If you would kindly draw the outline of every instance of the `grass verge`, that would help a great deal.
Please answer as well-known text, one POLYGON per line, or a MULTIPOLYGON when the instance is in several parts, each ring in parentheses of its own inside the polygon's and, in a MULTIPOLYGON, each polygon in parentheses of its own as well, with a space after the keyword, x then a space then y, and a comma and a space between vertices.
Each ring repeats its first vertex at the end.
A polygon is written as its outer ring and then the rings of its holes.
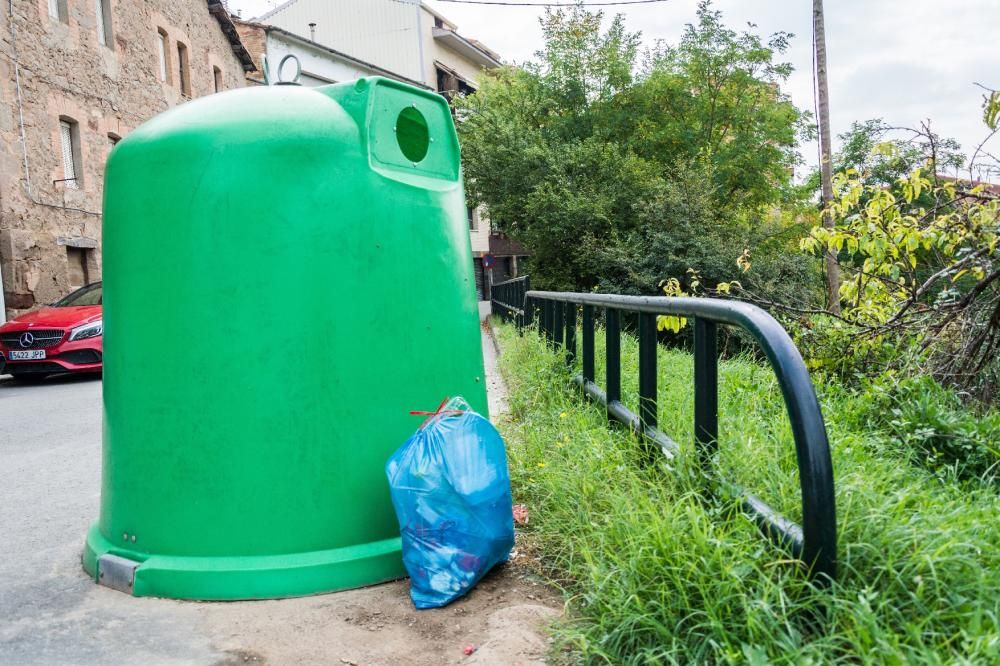
MULTIPOLYGON (((683 446, 681 456, 646 466, 636 439, 621 428, 608 428, 602 407, 585 401, 571 382, 561 355, 547 349, 535 334, 519 337, 509 325, 499 325, 500 367, 508 386, 512 419, 502 428, 508 443, 515 500, 530 505, 529 537, 546 576, 568 595, 568 617, 554 630, 566 661, 623 664, 670 663, 826 664, 831 663, 1000 663, 1000 502, 995 485, 952 482, 900 460, 885 443, 889 433, 868 430, 859 396, 830 385, 818 387, 831 441, 837 488, 841 574, 832 589, 818 592, 805 583, 799 566, 765 540, 731 503, 709 498, 691 446, 693 415, 691 356, 681 351, 659 349, 660 427, 683 446)), ((791 518, 800 520, 797 471, 784 405, 772 371, 749 359, 734 359, 720 365, 720 474, 742 483, 791 518)), ((637 402, 637 347, 634 339, 622 336, 623 401, 634 409, 637 402)), ((603 352, 598 341, 598 377, 603 376, 603 352)))

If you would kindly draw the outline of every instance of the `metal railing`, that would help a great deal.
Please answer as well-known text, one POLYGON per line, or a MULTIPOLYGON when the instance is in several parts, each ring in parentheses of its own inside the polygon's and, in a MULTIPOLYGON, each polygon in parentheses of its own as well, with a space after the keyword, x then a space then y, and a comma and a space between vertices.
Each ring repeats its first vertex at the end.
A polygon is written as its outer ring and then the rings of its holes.
POLYGON ((672 457, 678 450, 677 444, 657 427, 657 314, 693 318, 694 340, 695 445, 702 463, 708 471, 718 449, 718 324, 736 326, 748 332, 758 342, 776 375, 789 416, 796 451, 801 492, 802 526, 790 521, 742 487, 722 481, 719 486, 740 499, 742 507, 766 536, 808 565, 811 578, 821 584, 830 582, 836 575, 837 532, 833 474, 826 429, 814 388, 799 352, 785 330, 766 311, 744 302, 695 298, 651 297, 534 291, 528 290, 526 277, 521 285, 501 282, 502 291, 494 293, 494 312, 517 323, 519 330, 534 323, 537 313, 538 329, 551 343, 565 346, 567 366, 576 363, 578 305, 582 311, 582 374, 573 377, 587 396, 605 406, 609 420, 619 421, 672 457), (638 313, 639 379, 639 414, 635 414, 621 402, 621 312, 638 313), (606 354, 606 389, 600 388, 595 381, 594 337, 596 308, 605 310, 606 354))
POLYGON ((527 293, 530 289, 530 281, 528 276, 524 276, 491 285, 491 305, 492 313, 501 316, 517 325, 519 330, 524 327, 524 305, 527 293))

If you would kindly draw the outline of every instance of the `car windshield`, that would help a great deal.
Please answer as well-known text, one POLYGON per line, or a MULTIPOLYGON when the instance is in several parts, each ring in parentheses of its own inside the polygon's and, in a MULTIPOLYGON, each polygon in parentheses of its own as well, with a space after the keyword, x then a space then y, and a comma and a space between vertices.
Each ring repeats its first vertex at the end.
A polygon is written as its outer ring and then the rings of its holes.
POLYGON ((53 304, 54 307, 66 307, 83 306, 100 305, 102 302, 102 283, 98 282, 84 287, 66 296, 53 304))

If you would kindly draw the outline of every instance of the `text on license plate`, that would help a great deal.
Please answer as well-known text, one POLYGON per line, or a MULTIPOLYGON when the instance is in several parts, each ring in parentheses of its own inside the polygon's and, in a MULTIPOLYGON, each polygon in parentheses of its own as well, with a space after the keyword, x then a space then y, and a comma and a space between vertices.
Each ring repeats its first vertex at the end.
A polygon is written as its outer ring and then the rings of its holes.
POLYGON ((15 351, 13 350, 8 352, 8 356, 10 361, 27 360, 37 360, 46 358, 46 350, 37 350, 15 351))

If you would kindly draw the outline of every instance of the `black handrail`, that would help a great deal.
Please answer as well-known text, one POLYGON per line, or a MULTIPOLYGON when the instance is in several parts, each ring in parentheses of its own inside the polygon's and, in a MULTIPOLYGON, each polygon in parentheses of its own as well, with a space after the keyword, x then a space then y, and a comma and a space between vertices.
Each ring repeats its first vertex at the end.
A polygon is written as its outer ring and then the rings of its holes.
POLYGON ((523 328, 525 315, 524 306, 527 291, 531 289, 528 275, 493 284, 491 288, 491 308, 493 313, 515 322, 519 331, 523 328))
POLYGON ((802 527, 788 520, 740 486, 724 483, 721 487, 741 498, 743 510, 752 516, 762 532, 808 565, 811 578, 819 583, 829 583, 836 575, 837 532, 833 472, 826 429, 814 388, 798 350, 783 327, 764 310, 744 302, 696 298, 652 297, 535 291, 524 290, 520 308, 515 293, 501 292, 500 314, 512 313, 520 328, 533 323, 537 309, 540 313, 538 329, 551 343, 565 346, 567 364, 572 366, 576 357, 577 306, 582 306, 582 374, 574 377, 587 396, 605 405, 609 418, 623 423, 659 447, 668 457, 678 452, 677 444, 657 428, 656 379, 656 315, 670 315, 694 318, 695 440, 699 455, 707 468, 718 449, 718 363, 717 324, 737 326, 749 332, 762 348, 778 380, 791 424, 798 463, 802 504, 802 527), (620 360, 620 311, 638 313, 639 361, 639 415, 634 414, 621 403, 620 360), (606 309, 605 326, 607 338, 606 389, 602 390, 594 381, 594 308, 606 309))

